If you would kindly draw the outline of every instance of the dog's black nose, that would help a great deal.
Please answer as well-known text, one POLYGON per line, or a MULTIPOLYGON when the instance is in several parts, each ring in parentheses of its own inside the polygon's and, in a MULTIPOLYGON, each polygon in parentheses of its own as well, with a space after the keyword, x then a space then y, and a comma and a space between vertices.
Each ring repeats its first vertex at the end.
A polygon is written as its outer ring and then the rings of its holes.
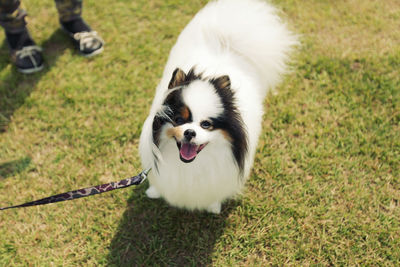
POLYGON ((196 132, 195 131, 191 129, 188 129, 184 131, 184 135, 185 139, 189 141, 196 136, 196 132))

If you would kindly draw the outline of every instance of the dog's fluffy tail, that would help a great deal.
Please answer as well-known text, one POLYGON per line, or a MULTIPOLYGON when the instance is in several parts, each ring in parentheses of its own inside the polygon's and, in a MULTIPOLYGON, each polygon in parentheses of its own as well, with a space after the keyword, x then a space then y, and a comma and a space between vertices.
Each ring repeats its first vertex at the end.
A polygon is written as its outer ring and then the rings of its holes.
POLYGON ((296 36, 290 32, 282 22, 276 13, 276 9, 264 1, 256 0, 220 0, 209 3, 197 16, 205 38, 218 43, 221 50, 228 49, 240 55, 250 62, 255 68, 259 75, 260 80, 265 84, 265 91, 275 86, 280 79, 280 77, 285 71, 289 53, 297 43, 296 36))

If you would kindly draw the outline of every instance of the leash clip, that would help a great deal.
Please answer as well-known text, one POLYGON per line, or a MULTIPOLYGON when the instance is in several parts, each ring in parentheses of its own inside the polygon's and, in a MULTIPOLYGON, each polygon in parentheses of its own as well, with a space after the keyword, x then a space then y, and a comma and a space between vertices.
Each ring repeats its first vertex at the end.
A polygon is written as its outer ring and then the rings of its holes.
POLYGON ((139 184, 141 184, 146 180, 148 175, 151 170, 151 168, 149 168, 145 170, 140 173, 141 180, 139 184))

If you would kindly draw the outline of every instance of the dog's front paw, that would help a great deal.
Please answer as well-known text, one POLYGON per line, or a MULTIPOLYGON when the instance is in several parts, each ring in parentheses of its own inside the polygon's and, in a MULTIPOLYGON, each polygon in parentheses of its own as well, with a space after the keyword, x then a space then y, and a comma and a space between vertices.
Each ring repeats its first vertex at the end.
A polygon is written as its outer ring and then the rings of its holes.
POLYGON ((216 202, 207 207, 207 211, 211 213, 218 214, 221 212, 221 204, 220 202, 216 202))
POLYGON ((154 199, 160 198, 161 195, 160 194, 154 186, 150 186, 146 191, 146 194, 149 198, 154 199))

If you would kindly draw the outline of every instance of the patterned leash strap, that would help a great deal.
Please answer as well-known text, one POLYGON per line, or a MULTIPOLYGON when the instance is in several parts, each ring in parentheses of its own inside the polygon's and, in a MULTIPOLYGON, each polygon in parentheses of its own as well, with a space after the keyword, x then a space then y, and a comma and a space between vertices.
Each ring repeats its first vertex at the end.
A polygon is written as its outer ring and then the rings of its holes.
POLYGON ((109 183, 76 190, 68 192, 55 195, 34 201, 18 205, 0 208, 0 211, 3 210, 15 208, 32 206, 49 204, 52 203, 80 198, 103 193, 117 189, 128 187, 134 185, 138 185, 142 183, 146 178, 151 169, 148 169, 143 171, 137 175, 117 182, 113 182, 109 183))

